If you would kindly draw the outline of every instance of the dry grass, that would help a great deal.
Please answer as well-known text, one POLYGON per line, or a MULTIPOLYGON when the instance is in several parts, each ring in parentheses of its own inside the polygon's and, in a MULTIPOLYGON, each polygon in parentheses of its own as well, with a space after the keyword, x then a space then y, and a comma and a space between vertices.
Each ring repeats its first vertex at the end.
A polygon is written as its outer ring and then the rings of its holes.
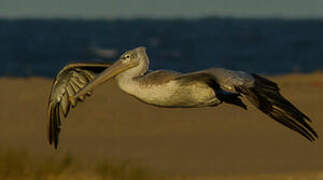
POLYGON ((256 180, 271 180, 275 179, 286 180, 323 180, 323 172, 318 171, 312 172, 277 173, 248 175, 241 175, 237 176, 233 175, 227 176, 162 176, 159 174, 154 173, 148 169, 136 166, 129 161, 112 162, 108 160, 103 160, 90 167, 84 165, 77 160, 74 159, 70 154, 66 154, 63 158, 57 159, 49 157, 40 162, 36 162, 31 159, 26 151, 19 151, 10 149, 5 151, 2 150, 0 154, 0 179, 3 180, 167 180, 165 179, 174 180, 256 180))
POLYGON ((70 154, 65 154, 65 156, 59 159, 52 157, 45 158, 41 161, 33 161, 28 155, 27 151, 20 151, 12 149, 2 150, 0 154, 0 179, 3 180, 9 179, 34 180, 43 180, 60 179, 64 180, 75 179, 112 180, 139 180, 162 179, 161 176, 154 175, 147 169, 137 166, 129 161, 121 161, 117 162, 115 161, 103 160, 90 166, 86 166, 79 161, 74 159, 70 154))

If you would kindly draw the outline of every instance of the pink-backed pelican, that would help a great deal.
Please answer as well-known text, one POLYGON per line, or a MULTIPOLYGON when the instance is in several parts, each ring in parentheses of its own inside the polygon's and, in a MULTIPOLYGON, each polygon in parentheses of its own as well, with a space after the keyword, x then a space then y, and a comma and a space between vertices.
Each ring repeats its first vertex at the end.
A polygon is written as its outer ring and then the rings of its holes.
POLYGON ((119 88, 128 94, 133 96, 145 103, 159 107, 186 108, 191 108, 211 106, 217 106, 224 102, 229 104, 236 105, 242 108, 247 109, 246 105, 241 101, 240 97, 244 97, 264 113, 278 122, 299 133, 310 141, 314 141, 318 136, 314 129, 307 123, 311 122, 310 118, 300 111, 285 98, 280 93, 277 84, 256 74, 250 74, 240 71, 234 71, 221 68, 212 68, 205 70, 189 73, 180 73, 172 71, 161 70, 153 71, 148 71, 149 65, 149 59, 146 53, 145 47, 138 47, 122 54, 118 60, 111 65, 102 63, 76 63, 65 66, 58 74, 52 85, 51 93, 49 97, 48 110, 49 121, 48 126, 48 139, 50 144, 57 148, 62 116, 66 118, 71 107, 75 107, 79 101, 83 101, 86 96, 90 95, 95 87, 113 78, 117 81, 119 88))

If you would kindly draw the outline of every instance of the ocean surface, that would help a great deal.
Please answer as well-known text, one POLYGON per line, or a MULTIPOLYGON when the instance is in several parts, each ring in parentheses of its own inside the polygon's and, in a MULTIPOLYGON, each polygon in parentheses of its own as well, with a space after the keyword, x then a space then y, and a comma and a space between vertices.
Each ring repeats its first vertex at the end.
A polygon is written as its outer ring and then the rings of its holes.
POLYGON ((0 76, 39 76, 54 77, 63 66, 69 63, 83 61, 114 61, 123 51, 139 46, 146 46, 151 62, 151 69, 170 69, 183 72, 198 70, 214 66, 265 74, 280 74, 292 72, 311 72, 323 69, 323 20, 295 20, 273 19, 243 19, 211 17, 209 18, 191 20, 177 19, 170 20, 162 19, 103 20, 32 19, 0 19, 0 76))

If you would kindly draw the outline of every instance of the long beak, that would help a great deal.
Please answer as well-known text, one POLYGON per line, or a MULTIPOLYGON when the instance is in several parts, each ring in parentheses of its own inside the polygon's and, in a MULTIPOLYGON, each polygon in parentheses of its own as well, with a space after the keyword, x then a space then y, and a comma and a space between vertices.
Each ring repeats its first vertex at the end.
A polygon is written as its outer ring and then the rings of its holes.
POLYGON ((88 92, 92 90, 97 86, 107 81, 115 76, 120 73, 137 65, 137 64, 132 62, 126 63, 125 63, 119 59, 115 63, 105 70, 98 75, 95 79, 82 89, 73 97, 70 98, 76 99, 79 97, 86 95, 88 92))

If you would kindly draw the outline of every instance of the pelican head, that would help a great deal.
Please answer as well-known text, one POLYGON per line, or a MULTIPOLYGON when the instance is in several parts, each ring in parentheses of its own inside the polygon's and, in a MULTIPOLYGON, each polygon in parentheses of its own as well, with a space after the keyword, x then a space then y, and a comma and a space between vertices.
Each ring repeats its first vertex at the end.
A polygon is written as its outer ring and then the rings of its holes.
MULTIPOLYGON (((146 71, 146 68, 142 68, 142 66, 147 66, 148 69, 148 57, 146 53, 146 48, 144 47, 137 47, 137 48, 124 52, 114 64, 106 70, 102 72, 99 76, 101 76, 105 77, 103 81, 106 81, 118 75, 124 73, 122 72, 134 71, 139 72, 141 70, 146 71), (138 71, 138 67, 140 70, 138 71)), ((131 75, 135 75, 132 72, 131 75)))
POLYGON ((130 65, 128 66, 133 67, 132 65, 136 66, 136 65, 140 64, 141 61, 145 61, 148 57, 146 53, 146 48, 144 47, 137 47, 137 48, 130 50, 127 51, 122 54, 116 62, 121 61, 121 63, 125 65, 130 65))
POLYGON ((102 72, 90 83, 77 94, 76 93, 75 97, 86 95, 85 94, 90 91, 96 86, 103 83, 128 70, 134 69, 134 73, 130 73, 134 76, 136 72, 140 74, 143 72, 147 71, 149 62, 145 47, 137 47, 137 48, 130 50, 127 51, 121 55, 117 61, 108 68, 102 72), (138 67, 140 69, 138 69, 134 67, 138 67))

